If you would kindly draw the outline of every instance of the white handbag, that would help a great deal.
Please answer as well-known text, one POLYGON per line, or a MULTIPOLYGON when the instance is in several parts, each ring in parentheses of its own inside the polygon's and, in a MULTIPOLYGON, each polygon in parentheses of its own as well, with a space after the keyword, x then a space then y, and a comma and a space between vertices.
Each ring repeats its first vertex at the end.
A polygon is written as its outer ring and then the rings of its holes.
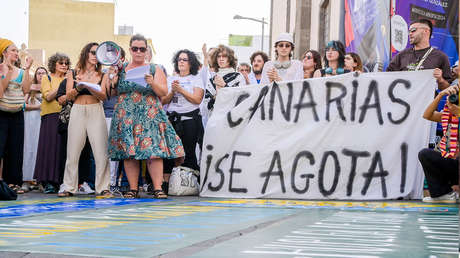
POLYGON ((173 169, 169 179, 169 187, 168 194, 171 195, 181 196, 188 195, 198 195, 199 191, 199 185, 198 181, 199 171, 188 168, 183 166, 173 167, 173 169))

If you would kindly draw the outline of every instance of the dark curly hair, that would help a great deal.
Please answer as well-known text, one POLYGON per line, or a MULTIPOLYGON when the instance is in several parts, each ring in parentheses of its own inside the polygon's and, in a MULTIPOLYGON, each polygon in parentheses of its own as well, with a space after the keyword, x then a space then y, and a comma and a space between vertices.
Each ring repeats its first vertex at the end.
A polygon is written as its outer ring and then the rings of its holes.
POLYGON ((257 51, 255 52, 251 55, 250 60, 251 66, 253 63, 255 58, 260 55, 261 57, 264 61, 265 64, 269 59, 268 55, 264 52, 260 51, 257 51))
POLYGON ((211 68, 215 69, 217 71, 219 68, 218 64, 217 59, 218 54, 224 52, 227 54, 229 66, 235 69, 236 69, 237 62, 237 58, 235 56, 234 51, 230 48, 224 45, 218 45, 217 49, 216 47, 210 58, 211 63, 210 61, 211 68))
POLYGON ((54 74, 56 71, 56 63, 62 61, 66 61, 69 63, 68 68, 69 66, 69 69, 71 64, 70 59, 66 54, 57 52, 48 59, 48 69, 50 73, 54 74))
POLYGON ((345 53, 346 53, 344 44, 341 41, 333 40, 327 43, 324 53, 325 68, 329 67, 329 63, 326 56, 327 49, 332 48, 339 52, 338 63, 338 67, 343 68, 344 68, 345 64, 344 65, 345 53))
POLYGON ((187 49, 181 49, 183 50, 179 50, 174 56, 172 60, 172 62, 174 65, 174 70, 178 75, 179 73, 178 64, 178 60, 181 53, 185 53, 187 56, 188 62, 190 66, 190 74, 194 75, 198 74, 200 64, 195 54, 191 51, 187 49))
MULTIPOLYGON (((86 67, 86 62, 88 59, 88 57, 92 47, 95 46, 99 46, 99 44, 95 42, 91 42, 91 43, 86 44, 83 48, 80 53, 79 60, 77 63, 76 67, 77 71, 85 71, 86 67)), ((99 73, 97 74, 101 74, 102 65, 98 62, 97 62, 96 67, 96 71, 99 73)))
POLYGON ((314 70, 321 69, 322 69, 322 62, 320 53, 318 51, 310 49, 311 50, 308 50, 303 54, 302 59, 304 59, 307 53, 311 53, 313 57, 313 61, 315 64, 314 70))

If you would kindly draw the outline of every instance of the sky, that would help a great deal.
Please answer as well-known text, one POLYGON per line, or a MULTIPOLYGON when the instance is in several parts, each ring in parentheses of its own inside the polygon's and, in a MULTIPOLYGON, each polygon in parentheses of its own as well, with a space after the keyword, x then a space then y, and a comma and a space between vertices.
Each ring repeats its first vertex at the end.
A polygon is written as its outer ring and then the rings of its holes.
MULTIPOLYGON (((114 33, 118 33, 118 25, 134 26, 134 33, 140 33, 151 39, 157 54, 154 58, 154 62, 165 65, 170 72, 172 55, 178 50, 186 48, 196 52, 201 52, 202 43, 206 43, 208 47, 223 44, 228 44, 228 34, 251 35, 260 35, 262 30, 261 23, 248 20, 234 20, 233 16, 237 14, 246 17, 260 19, 264 17, 267 21, 270 17, 270 0, 234 0, 230 1, 218 0, 115 0, 115 24, 114 33)), ((9 12, 3 12, 0 16, 0 37, 11 38, 19 47, 24 41, 27 45, 28 35, 28 0, 0 0, 1 4, 9 12), (16 26, 6 26, 6 24, 13 24, 16 26)), ((267 24, 264 31, 268 36, 269 28, 267 24)), ((111 0, 98 0, 102 2, 114 2, 111 0)))

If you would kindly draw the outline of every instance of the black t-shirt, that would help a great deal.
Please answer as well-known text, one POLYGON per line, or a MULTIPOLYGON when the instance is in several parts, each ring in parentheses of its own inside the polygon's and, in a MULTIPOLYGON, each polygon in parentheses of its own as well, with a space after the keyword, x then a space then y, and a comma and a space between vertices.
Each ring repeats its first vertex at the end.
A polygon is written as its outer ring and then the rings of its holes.
POLYGON ((65 79, 60 83, 55 99, 56 97, 56 100, 60 97, 64 95, 66 95, 66 87, 67 79, 65 79))
MULTIPOLYGON (((391 61, 386 71, 414 71, 418 64, 421 60, 426 52, 431 48, 429 47, 427 48, 418 50, 414 50, 414 48, 408 48, 398 53, 391 61)), ((443 78, 450 83, 451 83, 453 79, 452 77, 449 60, 446 54, 439 50, 434 47, 431 53, 430 53, 422 64, 419 70, 433 69, 437 68, 441 69, 443 74, 443 78)))

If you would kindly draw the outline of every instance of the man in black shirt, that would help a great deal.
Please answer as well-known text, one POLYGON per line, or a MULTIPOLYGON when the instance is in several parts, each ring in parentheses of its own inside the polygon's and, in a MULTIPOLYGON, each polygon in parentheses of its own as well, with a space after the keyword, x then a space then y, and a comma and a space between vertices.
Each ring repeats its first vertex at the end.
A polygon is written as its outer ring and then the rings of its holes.
POLYGON ((432 33, 432 23, 426 19, 420 19, 411 23, 409 29, 409 40, 413 47, 405 49, 397 54, 391 61, 386 71, 414 71, 419 70, 434 69, 433 75, 436 79, 438 84, 438 88, 442 90, 448 87, 453 79, 450 68, 450 64, 447 56, 441 51, 430 46, 430 40, 432 33))

